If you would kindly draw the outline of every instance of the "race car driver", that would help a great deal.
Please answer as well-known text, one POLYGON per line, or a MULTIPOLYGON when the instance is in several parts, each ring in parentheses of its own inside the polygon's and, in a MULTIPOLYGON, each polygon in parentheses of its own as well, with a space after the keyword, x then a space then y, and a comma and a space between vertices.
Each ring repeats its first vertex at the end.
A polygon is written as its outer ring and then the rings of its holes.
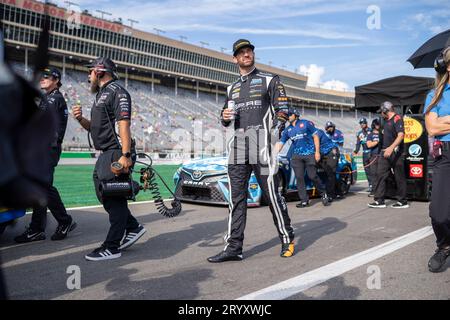
POLYGON ((233 60, 239 66, 240 78, 228 87, 226 101, 221 113, 221 121, 224 126, 234 125, 234 135, 229 144, 228 173, 230 194, 228 230, 225 238, 226 244, 224 249, 218 254, 208 258, 208 262, 215 263, 234 260, 238 261, 243 259, 242 252, 247 211, 247 199, 248 181, 252 172, 255 173, 264 195, 269 201, 273 219, 281 241, 281 257, 291 257, 294 253, 294 234, 285 200, 279 192, 276 176, 277 164, 272 150, 287 119, 288 103, 285 89, 277 75, 262 72, 255 68, 254 46, 247 40, 242 39, 235 42, 233 46, 233 60))

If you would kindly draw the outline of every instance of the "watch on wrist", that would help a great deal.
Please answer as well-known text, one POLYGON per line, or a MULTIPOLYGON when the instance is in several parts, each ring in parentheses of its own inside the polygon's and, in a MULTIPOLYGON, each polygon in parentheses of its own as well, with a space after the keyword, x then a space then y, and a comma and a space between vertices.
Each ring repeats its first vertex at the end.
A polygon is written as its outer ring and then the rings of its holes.
POLYGON ((131 158, 131 153, 129 152, 125 152, 127 153, 122 153, 122 157, 123 156, 127 158, 131 158))

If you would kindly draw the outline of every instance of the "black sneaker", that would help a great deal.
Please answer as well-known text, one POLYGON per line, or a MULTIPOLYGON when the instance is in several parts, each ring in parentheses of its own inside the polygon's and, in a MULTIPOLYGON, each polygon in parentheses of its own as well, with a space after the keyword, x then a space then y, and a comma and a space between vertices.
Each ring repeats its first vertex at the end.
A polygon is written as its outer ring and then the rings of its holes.
POLYGON ((135 243, 146 231, 146 229, 141 225, 135 229, 127 231, 126 232, 122 240, 120 245, 119 250, 123 250, 129 247, 135 243))
POLYGON ((218 254, 214 256, 207 258, 207 261, 211 263, 220 263, 228 261, 239 261, 243 260, 243 255, 241 254, 233 254, 226 251, 223 251, 218 254))
POLYGON ((296 205, 297 208, 304 208, 309 206, 309 201, 303 201, 305 202, 301 202, 297 204, 296 205))
POLYGON ((55 241, 60 240, 62 240, 66 238, 69 232, 73 231, 77 226, 76 222, 73 221, 73 220, 68 224, 59 224, 56 229, 55 233, 51 236, 51 240, 55 241))
POLYGON ((14 238, 14 241, 18 243, 26 243, 36 241, 41 241, 46 239, 45 232, 35 231, 28 227, 24 233, 14 238))
POLYGON ((329 199, 327 195, 328 194, 323 194, 322 197, 322 204, 325 206, 329 206, 331 204, 329 199))
POLYGON ((435 253, 430 259, 428 263, 428 267, 430 272, 436 273, 442 271, 442 268, 445 264, 447 258, 450 254, 450 247, 445 249, 442 248, 438 248, 435 253))
POLYGON ((375 201, 373 203, 369 203, 368 206, 371 208, 386 208, 386 205, 384 201, 375 201))
POLYGON ((115 248, 107 248, 103 246, 101 246, 93 251, 89 254, 85 256, 85 259, 89 261, 95 261, 108 260, 117 258, 121 257, 121 253, 119 249, 115 248))
POLYGON ((285 258, 290 257, 292 257, 294 254, 295 247, 294 242, 289 242, 291 243, 284 243, 283 242, 281 251, 280 256, 285 258))
POLYGON ((389 207, 398 209, 401 208, 399 209, 409 208, 409 204, 406 202, 401 202, 400 201, 396 202, 397 203, 391 205, 391 206, 389 207))

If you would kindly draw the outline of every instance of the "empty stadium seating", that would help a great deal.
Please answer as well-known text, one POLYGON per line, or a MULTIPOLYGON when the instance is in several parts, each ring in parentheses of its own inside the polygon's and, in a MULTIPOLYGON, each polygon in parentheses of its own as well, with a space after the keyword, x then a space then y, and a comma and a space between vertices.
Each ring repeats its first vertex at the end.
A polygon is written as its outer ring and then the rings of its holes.
MULTIPOLYGON (((204 139, 203 133, 198 134, 193 125, 201 121, 203 131, 210 129, 219 129, 223 134, 226 130, 220 125, 219 116, 222 102, 216 103, 215 95, 201 93, 198 100, 195 92, 179 88, 176 96, 174 88, 155 85, 153 93, 149 83, 129 80, 128 87, 133 103, 132 131, 137 141, 138 148, 151 152, 171 152, 176 146, 180 147, 179 141, 174 141, 173 132, 177 129, 182 129, 189 133, 193 139, 200 140, 204 139)), ((360 117, 364 116, 371 120, 373 115, 362 113, 333 111, 305 108, 303 116, 307 119, 313 121, 317 127, 322 128, 329 119, 344 133, 345 139, 344 148, 349 150, 354 149, 356 138, 356 132, 360 129, 357 121, 360 117)), ((84 115, 89 118, 94 95, 90 93, 87 74, 76 71, 67 71, 63 81, 61 91, 66 99, 69 108, 79 103, 83 107, 84 115)), ((87 134, 73 118, 69 117, 68 125, 63 146, 66 150, 86 149, 89 147, 87 134)), ((23 64, 13 64, 14 69, 25 75, 25 68, 23 64)), ((224 149, 217 152, 222 154, 224 149)))

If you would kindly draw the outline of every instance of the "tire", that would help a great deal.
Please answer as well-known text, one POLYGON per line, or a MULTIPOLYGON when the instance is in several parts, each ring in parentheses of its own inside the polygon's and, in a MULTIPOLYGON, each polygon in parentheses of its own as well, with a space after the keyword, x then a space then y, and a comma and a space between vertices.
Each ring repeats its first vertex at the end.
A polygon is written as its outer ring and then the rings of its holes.
POLYGON ((344 167, 343 171, 344 172, 339 175, 338 186, 338 193, 343 195, 348 194, 351 185, 353 173, 350 167, 346 166, 347 167, 344 167))

